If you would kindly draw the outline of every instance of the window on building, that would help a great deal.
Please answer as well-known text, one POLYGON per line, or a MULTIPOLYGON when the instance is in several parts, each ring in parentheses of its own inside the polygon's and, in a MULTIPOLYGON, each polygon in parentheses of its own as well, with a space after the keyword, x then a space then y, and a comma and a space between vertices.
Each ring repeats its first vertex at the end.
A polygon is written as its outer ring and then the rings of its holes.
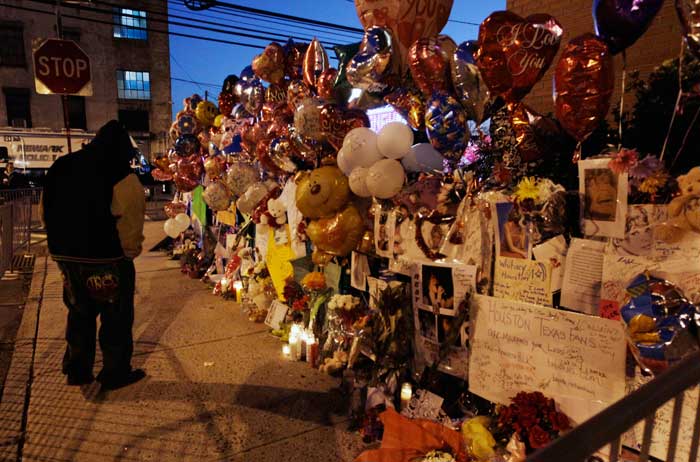
POLYGON ((68 96, 67 102, 68 106, 69 123, 71 128, 87 130, 85 103, 85 98, 80 96, 68 96))
POLYGON ((118 111, 118 119, 128 131, 133 131, 148 132, 150 128, 149 121, 149 112, 144 110, 131 110, 126 109, 118 111))
POLYGON ((79 28, 69 27, 63 27, 62 31, 63 35, 63 39, 73 41, 80 44, 81 38, 81 32, 79 28))
POLYGON ((26 67, 25 49, 23 37, 23 25, 21 22, 9 21, 0 21, 0 47, 0 66, 15 67, 26 67))
POLYGON ((150 76, 149 72, 122 70, 118 70, 117 73, 118 95, 119 99, 127 99, 150 100, 151 96, 150 91, 150 76))
POLYGON ((116 38, 122 38, 142 40, 147 40, 147 27, 146 12, 139 10, 123 8, 114 8, 114 29, 113 36, 116 38))
POLYGON ((3 88, 7 112, 7 120, 9 125, 14 127, 21 128, 25 127, 30 128, 32 127, 30 102, 30 90, 27 88, 3 88))

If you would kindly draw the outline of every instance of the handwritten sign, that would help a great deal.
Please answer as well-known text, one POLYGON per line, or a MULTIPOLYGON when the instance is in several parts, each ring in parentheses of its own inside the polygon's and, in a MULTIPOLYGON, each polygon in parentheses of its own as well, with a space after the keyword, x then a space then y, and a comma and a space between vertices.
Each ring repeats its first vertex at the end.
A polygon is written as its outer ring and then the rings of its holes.
POLYGON ((576 422, 583 421, 625 395, 625 359, 626 345, 622 324, 615 321, 523 303, 475 295, 472 307, 472 333, 470 341, 469 384, 471 391, 491 401, 505 404, 520 391, 539 391, 556 399, 562 409, 576 422))
MULTIPOLYGON (((682 461, 689 460, 690 445, 693 438, 693 432, 695 425, 696 412, 698 404, 698 395, 700 387, 696 386, 688 390, 684 394, 679 431, 675 456, 675 460, 682 461)), ((673 399, 656 411, 650 449, 650 455, 663 460, 667 457, 674 403, 673 399)), ((623 443, 635 449, 640 449, 642 441, 644 426, 643 420, 631 430, 624 435, 623 443)), ((651 378, 646 378, 638 375, 628 383, 630 392, 651 380, 651 378)))
POLYGON ((497 256, 494 281, 494 295, 500 298, 548 306, 552 306, 552 297, 550 285, 551 281, 551 265, 547 263, 529 260, 497 256))

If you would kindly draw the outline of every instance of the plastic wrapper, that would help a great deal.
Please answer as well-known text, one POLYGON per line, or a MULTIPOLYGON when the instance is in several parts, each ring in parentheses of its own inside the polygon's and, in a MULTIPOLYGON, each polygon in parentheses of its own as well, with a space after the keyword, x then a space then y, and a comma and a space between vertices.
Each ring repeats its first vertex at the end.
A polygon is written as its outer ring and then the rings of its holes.
POLYGON ((700 317, 697 307, 687 300, 680 289, 671 282, 645 274, 640 274, 634 278, 627 288, 629 300, 621 309, 621 315, 627 326, 628 337, 633 353, 643 369, 655 373, 659 373, 690 352, 698 349, 697 330, 700 317))

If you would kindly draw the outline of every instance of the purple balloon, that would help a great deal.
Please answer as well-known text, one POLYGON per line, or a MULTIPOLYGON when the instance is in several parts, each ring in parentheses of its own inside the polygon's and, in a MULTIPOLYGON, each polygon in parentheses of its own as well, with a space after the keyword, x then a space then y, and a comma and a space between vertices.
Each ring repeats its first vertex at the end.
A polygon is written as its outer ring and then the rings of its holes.
POLYGON ((594 0, 593 11, 593 16, 596 34, 607 43, 612 54, 618 54, 636 42, 650 26, 652 21, 663 5, 663 0, 594 0))

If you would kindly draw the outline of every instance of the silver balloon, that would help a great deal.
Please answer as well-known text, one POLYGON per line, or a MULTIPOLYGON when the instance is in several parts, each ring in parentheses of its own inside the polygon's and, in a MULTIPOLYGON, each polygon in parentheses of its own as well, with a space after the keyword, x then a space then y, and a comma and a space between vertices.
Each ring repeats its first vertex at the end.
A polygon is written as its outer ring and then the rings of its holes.
POLYGON ((682 27, 686 43, 693 54, 700 59, 700 0, 676 0, 676 8, 682 27))
POLYGON ((489 91, 474 60, 473 55, 479 45, 474 41, 466 41, 458 46, 452 56, 451 65, 451 70, 454 89, 462 105, 467 109, 470 118, 481 124, 487 117, 488 107, 491 96, 489 91))
POLYGON ((265 101, 265 90, 260 80, 256 78, 246 82, 243 82, 242 87, 242 91, 240 96, 240 100, 247 112, 254 115, 259 113, 265 101))
POLYGON ((366 31, 358 52, 348 63, 346 69, 347 81, 355 87, 374 92, 380 92, 387 88, 387 84, 382 81, 392 71, 393 39, 390 30, 379 27, 371 27, 366 31))

